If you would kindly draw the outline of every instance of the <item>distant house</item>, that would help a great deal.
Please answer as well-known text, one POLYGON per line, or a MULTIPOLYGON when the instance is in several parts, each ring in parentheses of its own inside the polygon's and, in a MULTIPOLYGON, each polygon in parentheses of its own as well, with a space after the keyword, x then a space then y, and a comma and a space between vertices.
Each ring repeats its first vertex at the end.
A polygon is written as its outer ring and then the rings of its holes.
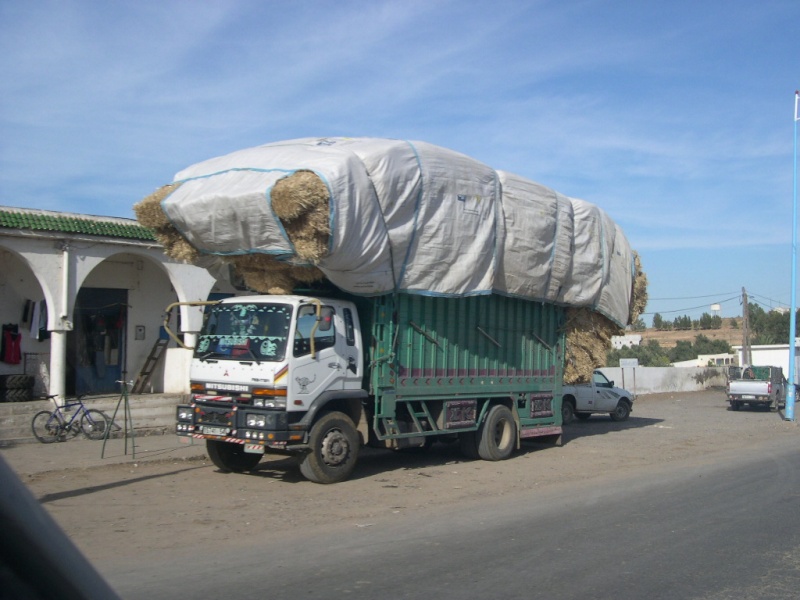
POLYGON ((739 356, 735 354, 715 354, 713 355, 700 355, 695 359, 694 359, 672 363, 672 366, 677 367, 703 367, 710 366, 719 367, 739 365, 739 356))
POLYGON ((628 347, 639 346, 642 340, 642 336, 638 334, 628 334, 630 335, 616 336, 612 336, 611 341, 613 348, 618 350, 624 347, 628 347))

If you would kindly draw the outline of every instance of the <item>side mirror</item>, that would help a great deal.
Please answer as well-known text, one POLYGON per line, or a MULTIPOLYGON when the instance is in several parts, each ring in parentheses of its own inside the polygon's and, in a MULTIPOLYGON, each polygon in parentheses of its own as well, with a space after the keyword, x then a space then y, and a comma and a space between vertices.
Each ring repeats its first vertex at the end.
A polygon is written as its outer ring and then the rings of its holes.
POLYGON ((333 316, 334 312, 332 308, 328 307, 322 307, 319 321, 318 330, 323 332, 328 331, 332 328, 333 324, 333 316))

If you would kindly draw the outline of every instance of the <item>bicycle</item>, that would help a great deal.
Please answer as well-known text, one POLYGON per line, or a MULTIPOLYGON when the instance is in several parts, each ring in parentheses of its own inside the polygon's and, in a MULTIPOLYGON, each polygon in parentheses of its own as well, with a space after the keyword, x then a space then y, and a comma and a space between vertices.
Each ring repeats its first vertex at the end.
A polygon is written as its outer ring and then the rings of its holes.
MULTIPOLYGON (((104 413, 95 409, 87 409, 79 397, 74 402, 67 401, 61 406, 57 406, 55 411, 44 410, 35 414, 31 423, 32 433, 40 443, 52 443, 58 441, 64 441, 69 437, 74 437, 81 431, 88 439, 95 440, 103 439, 109 426, 108 419, 104 413), (77 407, 72 415, 67 414, 73 407, 77 407)), ((49 400, 56 396, 48 396, 49 400)))

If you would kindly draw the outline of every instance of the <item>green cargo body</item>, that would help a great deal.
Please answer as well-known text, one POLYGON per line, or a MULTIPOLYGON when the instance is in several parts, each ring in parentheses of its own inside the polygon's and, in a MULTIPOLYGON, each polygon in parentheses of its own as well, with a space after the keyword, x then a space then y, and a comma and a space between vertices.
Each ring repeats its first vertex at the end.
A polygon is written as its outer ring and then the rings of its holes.
POLYGON ((494 295, 448 298, 398 294, 375 298, 370 317, 372 330, 370 392, 374 399, 373 430, 379 439, 399 439, 476 431, 489 407, 502 403, 511 410, 517 421, 520 438, 559 435, 561 431, 561 394, 564 354, 563 309, 554 305, 494 295))

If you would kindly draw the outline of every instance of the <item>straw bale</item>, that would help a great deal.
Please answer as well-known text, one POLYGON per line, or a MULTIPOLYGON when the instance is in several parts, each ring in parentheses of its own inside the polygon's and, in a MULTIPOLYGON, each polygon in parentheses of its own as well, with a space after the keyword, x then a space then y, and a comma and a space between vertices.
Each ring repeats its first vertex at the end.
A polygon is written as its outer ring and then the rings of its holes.
POLYGON ((604 365, 606 361, 606 354, 611 345, 611 337, 621 333, 622 329, 602 315, 587 308, 567 308, 566 313, 566 350, 564 376, 564 383, 569 384, 588 382, 591 378, 593 370, 604 365))
POLYGON ((294 220, 306 212, 320 206, 325 206, 326 213, 329 201, 329 193, 325 184, 315 173, 305 170, 301 170, 279 180, 273 187, 271 191, 271 203, 276 215, 282 220, 294 220))
POLYGON ((308 284, 326 279, 324 273, 316 267, 292 266, 290 270, 290 275, 297 283, 308 284))
POLYGON ((164 253, 173 259, 187 263, 193 263, 199 258, 200 254, 175 228, 170 225, 154 229, 153 233, 156 239, 164 248, 164 253))
POLYGON ((648 300, 647 283, 648 285, 647 277, 643 270, 640 258, 638 253, 633 251, 635 273, 629 317, 629 323, 633 324, 645 310, 648 300))
POLYGON ((302 259, 317 264, 328 252, 330 230, 328 206, 318 206, 292 220, 282 220, 286 232, 295 249, 296 254, 302 259))
POLYGON ((245 281, 246 286, 260 293, 275 294, 291 294, 299 283, 311 283, 325 278, 324 274, 318 269, 314 267, 298 266, 283 262, 270 255, 262 254, 250 254, 238 256, 228 257, 227 261, 232 264, 245 281))
POLYGON ((157 230, 171 225, 161 207, 161 201, 179 187, 182 183, 173 183, 161 187, 138 203, 133 206, 137 219, 142 226, 152 229, 157 230))

